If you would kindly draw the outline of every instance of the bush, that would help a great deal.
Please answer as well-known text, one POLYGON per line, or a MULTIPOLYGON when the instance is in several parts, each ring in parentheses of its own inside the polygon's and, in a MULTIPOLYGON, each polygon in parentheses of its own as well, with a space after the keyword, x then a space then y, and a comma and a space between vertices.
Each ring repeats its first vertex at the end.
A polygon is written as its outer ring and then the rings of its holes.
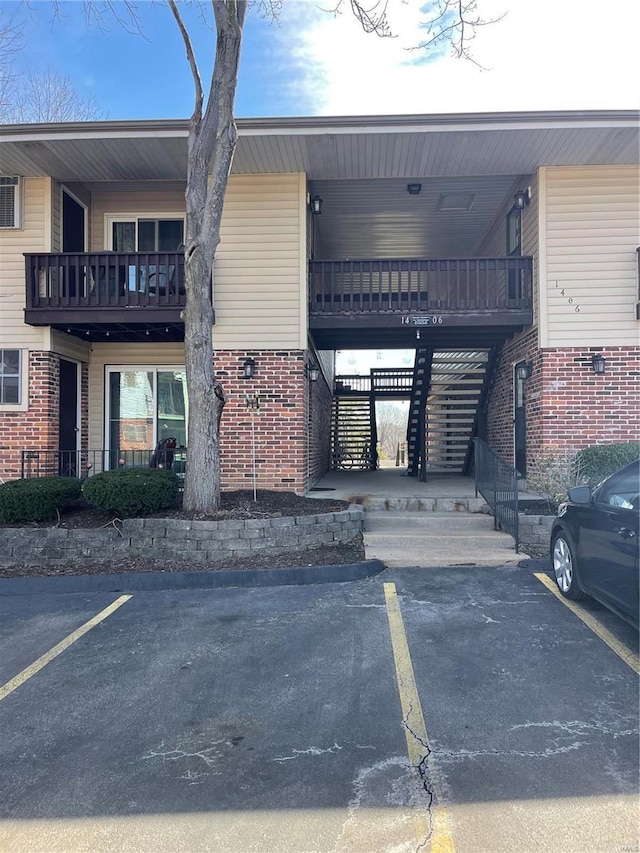
POLYGON ((81 496, 81 482, 75 478, 59 477, 44 477, 12 481, 0 486, 0 523, 35 522, 55 519, 57 511, 63 509, 81 496))
POLYGON ((179 482, 175 473, 171 471, 141 468, 130 468, 99 473, 87 479, 82 488, 85 499, 94 507, 103 511, 116 513, 119 517, 129 517, 142 515, 170 508, 175 504, 179 489, 179 482))
POLYGON ((578 452, 577 458, 586 482, 593 487, 620 468, 627 464, 640 458, 640 442, 627 442, 618 444, 605 444, 588 447, 578 452))
POLYGON ((583 484, 586 480, 579 457, 578 451, 571 448, 553 448, 535 457, 527 463, 527 487, 547 498, 551 507, 556 508, 561 501, 566 500, 568 489, 576 485, 583 484))

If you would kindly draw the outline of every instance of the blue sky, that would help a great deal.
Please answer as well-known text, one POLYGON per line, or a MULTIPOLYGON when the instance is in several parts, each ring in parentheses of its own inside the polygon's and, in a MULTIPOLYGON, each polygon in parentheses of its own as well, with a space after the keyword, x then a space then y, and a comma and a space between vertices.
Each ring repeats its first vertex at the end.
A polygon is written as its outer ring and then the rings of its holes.
MULTIPOLYGON (((616 0, 603 33, 603 16, 580 0, 478 0, 479 12, 489 19, 507 12, 503 20, 479 31, 474 44, 474 55, 483 68, 449 56, 447 50, 425 55, 407 50, 418 42, 423 15, 418 2, 390 0, 390 17, 397 37, 387 41, 363 33, 347 9, 337 17, 322 11, 312 0, 284 0, 278 22, 260 18, 255 7, 250 10, 246 24, 236 104, 237 116, 337 115, 555 109, 627 109, 639 106, 640 61, 636 41, 640 26, 640 4, 635 0, 616 0)), ((81 2, 61 1, 64 20, 52 23, 53 5, 38 1, 30 7, 22 49, 16 57, 16 70, 50 71, 70 75, 80 93, 94 96, 106 118, 115 119, 188 117, 192 107, 192 82, 179 35, 168 7, 143 1, 137 4, 144 36, 128 33, 110 19, 102 29, 85 27, 81 2)), ((205 79, 209 78, 214 34, 197 21, 195 5, 185 8, 205 79)), ((24 15, 24 4, 4 2, 0 6, 0 24, 13 14, 24 15)))

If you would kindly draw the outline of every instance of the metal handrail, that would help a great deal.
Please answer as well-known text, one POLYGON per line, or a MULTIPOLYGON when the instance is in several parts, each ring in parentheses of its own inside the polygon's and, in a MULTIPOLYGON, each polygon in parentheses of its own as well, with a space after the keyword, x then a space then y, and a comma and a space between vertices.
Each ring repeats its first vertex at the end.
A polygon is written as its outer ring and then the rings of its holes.
POLYGON ((177 447, 171 451, 160 451, 159 456, 157 449, 113 450, 104 449, 78 450, 21 450, 21 479, 27 479, 51 476, 66 476, 80 479, 84 479, 102 471, 127 468, 166 468, 174 471, 183 480, 186 469, 187 447, 177 447))
POLYGON ((515 552, 519 551, 518 471, 490 448, 481 438, 474 438, 474 469, 476 498, 479 492, 489 506, 494 518, 494 529, 500 529, 510 534, 515 539, 515 552))

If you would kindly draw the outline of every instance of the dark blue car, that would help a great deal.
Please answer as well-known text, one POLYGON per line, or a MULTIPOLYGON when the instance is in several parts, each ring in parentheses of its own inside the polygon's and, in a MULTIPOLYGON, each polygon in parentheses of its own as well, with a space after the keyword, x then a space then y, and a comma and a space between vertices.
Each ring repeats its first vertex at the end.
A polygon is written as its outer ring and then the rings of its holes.
POLYGON ((551 540, 551 556, 555 578, 561 592, 567 598, 577 600, 589 595, 638 628, 639 594, 640 461, 636 461, 627 465, 609 477, 593 490, 586 486, 573 487, 568 493, 568 501, 560 506, 552 529, 551 540))

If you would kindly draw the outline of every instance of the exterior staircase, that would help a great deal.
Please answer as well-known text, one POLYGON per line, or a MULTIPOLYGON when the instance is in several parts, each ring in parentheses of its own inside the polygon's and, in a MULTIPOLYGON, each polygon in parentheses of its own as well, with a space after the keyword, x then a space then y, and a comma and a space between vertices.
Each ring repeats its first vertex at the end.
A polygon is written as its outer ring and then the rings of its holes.
POLYGON ((332 468, 365 469, 375 469, 376 465, 375 449, 377 444, 374 401, 372 393, 363 393, 362 395, 344 396, 334 396, 332 403, 332 434, 331 438, 332 458, 332 468))
POLYGON ((411 392, 407 431, 408 476, 416 476, 420 474, 421 479, 425 479, 426 469, 425 442, 425 415, 430 383, 433 354, 432 349, 420 349, 416 351, 411 392))
POLYGON ((408 457, 408 474, 425 480, 428 473, 446 472, 455 473, 467 473, 472 440, 477 430, 479 408, 485 394, 490 372, 490 350, 465 350, 447 351, 420 349, 416 354, 407 433, 408 457))
POLYGON ((426 409, 426 465, 429 472, 463 472, 474 433, 478 410, 486 380, 489 355, 489 350, 467 351, 435 352, 432 361, 430 386, 426 409))

